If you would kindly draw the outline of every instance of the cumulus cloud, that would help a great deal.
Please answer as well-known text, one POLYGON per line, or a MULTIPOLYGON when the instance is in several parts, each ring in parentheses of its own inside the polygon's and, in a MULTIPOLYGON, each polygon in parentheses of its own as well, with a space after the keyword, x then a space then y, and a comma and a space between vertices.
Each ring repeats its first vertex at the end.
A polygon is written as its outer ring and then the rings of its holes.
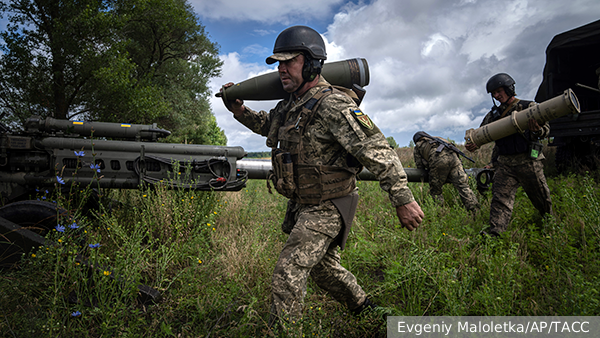
MULTIPOLYGON (((213 18, 241 18, 258 22, 298 23, 293 21, 305 14, 316 20, 331 16, 326 30, 322 32, 327 45, 328 62, 358 57, 368 59, 371 81, 362 108, 388 136, 398 137, 397 142, 402 145, 407 144, 412 133, 421 130, 463 142, 464 130, 477 127, 492 103, 490 96, 485 91, 485 83, 494 73, 503 72, 511 74, 517 82, 517 92, 523 99, 532 99, 542 79, 542 72, 545 61, 545 48, 554 35, 596 20, 600 9, 600 2, 596 0, 512 0, 504 1, 482 0, 408 0, 404 1, 388 0, 360 1, 341 4, 339 0, 308 1, 282 4, 272 0, 260 2, 260 10, 256 10, 256 3, 238 1, 192 2, 198 11, 213 18), (326 12, 333 8, 338 9, 336 14, 326 12)), ((214 101, 213 107, 220 126, 226 131, 231 145, 241 144, 252 150, 256 144, 261 150, 265 149, 263 137, 248 134, 222 107, 222 103, 214 101)), ((224 63, 222 78, 213 80, 217 91, 223 80, 238 81, 275 69, 264 64, 242 63, 238 54, 222 55, 224 63)), ((271 46, 250 45, 243 53, 269 54, 271 46)), ((274 106, 274 102, 251 102, 250 106, 256 109, 267 109, 274 106)), ((305 15, 302 22, 310 26, 310 21, 305 15)), ((257 33, 261 29, 257 23, 257 33)))
MULTIPOLYGON (((261 151, 266 150, 265 142, 265 138, 250 131, 233 118, 232 113, 227 110, 224 105, 221 98, 218 98, 213 95, 211 99, 212 110, 215 115, 219 127, 224 130, 228 139, 228 146, 240 145, 250 151, 261 151)), ((230 82, 239 83, 249 78, 276 70, 272 67, 268 67, 266 63, 260 64, 241 62, 239 53, 231 53, 220 57, 224 64, 221 77, 212 79, 209 85, 211 92, 218 93, 220 89, 225 83, 230 82)), ((271 101, 256 101, 249 104, 252 109, 259 110, 268 110, 273 107, 275 102, 271 101)))
POLYGON ((600 2, 580 0, 568 3, 558 0, 515 0, 502 2, 486 0, 453 2, 442 0, 412 0, 408 1, 378 0, 366 5, 348 6, 335 16, 325 35, 346 53, 339 58, 360 56, 366 57, 370 65, 371 80, 363 108, 386 134, 394 135, 423 129, 462 141, 464 130, 478 126, 483 114, 488 111, 481 106, 491 106, 492 102, 484 87, 488 78, 497 72, 509 72, 517 82, 517 91, 523 98, 532 98, 541 82, 541 74, 545 60, 545 48, 553 36, 563 31, 595 20, 594 14, 586 14, 579 8, 586 8, 592 13, 600 13, 600 2))

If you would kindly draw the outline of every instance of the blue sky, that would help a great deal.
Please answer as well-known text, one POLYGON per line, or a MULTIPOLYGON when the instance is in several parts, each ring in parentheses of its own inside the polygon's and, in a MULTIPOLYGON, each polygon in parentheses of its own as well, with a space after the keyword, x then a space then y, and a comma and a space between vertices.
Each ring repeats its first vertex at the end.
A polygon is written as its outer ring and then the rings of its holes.
MULTIPOLYGON (((600 19, 600 0, 511 0, 505 1, 483 0, 382 0, 360 1, 321 0, 289 1, 262 0, 249 2, 245 0, 214 1, 192 0, 192 4, 211 38, 221 46, 220 56, 224 62, 222 77, 212 80, 211 89, 215 92, 226 82, 239 82, 262 73, 276 70, 263 62, 271 52, 278 33, 289 26, 301 24, 311 26, 322 34, 327 44, 328 62, 358 57, 368 59, 371 81, 361 107, 387 136, 392 136, 400 146, 407 146, 414 133, 420 130, 452 139, 460 143, 464 142, 465 130, 478 127, 484 114, 492 107, 492 100, 485 90, 485 83, 493 74, 507 72, 515 77, 518 97, 532 100, 542 79, 546 47, 554 35, 600 19)), ((263 137, 253 134, 235 120, 218 99, 212 98, 212 108, 220 127, 224 129, 230 145, 241 145, 248 151, 268 151, 263 137)), ((254 101, 245 103, 255 110, 268 110, 276 104, 271 101, 254 101)))
MULTIPOLYGON (((387 136, 392 136, 400 146, 407 146, 414 133, 420 130, 463 143, 466 129, 476 128, 492 105, 492 100, 485 90, 485 84, 492 75, 502 72, 510 73, 516 81, 517 96, 524 99, 533 99, 541 82, 547 44, 557 34, 600 19, 600 1, 596 0, 368 0, 304 0, 300 1, 278 0, 188 0, 212 40, 220 45, 220 57, 224 62, 221 77, 212 79, 209 87, 214 95, 225 82, 239 82, 275 69, 276 65, 267 66, 264 59, 272 53, 273 44, 279 32, 292 25, 307 25, 321 33, 327 44, 328 62, 360 57, 368 60, 371 80, 361 107, 387 136)), ((211 95, 211 106, 219 125, 225 132, 230 146, 243 146, 246 151, 267 151, 264 137, 254 134, 237 122, 218 99, 211 95)), ((272 101, 252 101, 245 104, 256 110, 269 110, 277 103, 272 101)))

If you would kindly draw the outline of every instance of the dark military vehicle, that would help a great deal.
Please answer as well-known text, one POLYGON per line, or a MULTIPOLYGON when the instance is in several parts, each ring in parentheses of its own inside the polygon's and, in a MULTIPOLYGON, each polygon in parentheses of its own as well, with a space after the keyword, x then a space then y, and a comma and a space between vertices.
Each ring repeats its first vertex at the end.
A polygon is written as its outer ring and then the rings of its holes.
POLYGON ((559 172, 563 172, 569 168, 582 170, 593 170, 598 168, 600 164, 600 87, 599 79, 600 69, 600 20, 556 35, 551 41, 546 50, 546 62, 543 73, 543 81, 539 88, 535 97, 535 102, 543 102, 562 93, 565 89, 570 88, 574 91, 580 103, 581 113, 566 116, 550 121, 551 130, 550 135, 552 142, 548 145, 557 147, 555 163, 559 172))

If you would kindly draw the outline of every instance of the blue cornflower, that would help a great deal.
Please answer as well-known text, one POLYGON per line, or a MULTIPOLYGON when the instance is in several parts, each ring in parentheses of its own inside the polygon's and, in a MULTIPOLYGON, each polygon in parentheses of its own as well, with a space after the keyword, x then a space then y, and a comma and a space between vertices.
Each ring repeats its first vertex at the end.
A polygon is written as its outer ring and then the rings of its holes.
POLYGON ((100 247, 100 243, 95 243, 97 244, 89 244, 88 246, 93 249, 95 248, 99 248, 100 247))
POLYGON ((90 168, 97 171, 99 173, 101 172, 100 167, 100 165, 98 164, 90 164, 90 168))
POLYGON ((45 190, 45 193, 48 194, 50 192, 47 190, 45 190))
POLYGON ((57 182, 63 185, 65 184, 65 182, 60 176, 56 176, 57 180, 57 182))
POLYGON ((76 229, 80 227, 75 223, 77 222, 73 222, 70 226, 69 224, 69 228, 74 229, 76 229))
POLYGON ((81 312, 80 311, 76 311, 72 313, 71 314, 72 317, 77 317, 81 316, 81 312))
POLYGON ((42 199, 45 200, 46 198, 46 196, 42 196, 42 199))
POLYGON ((82 157, 85 155, 83 150, 79 152, 75 151, 74 150, 75 156, 82 157))
POLYGON ((60 232, 64 232, 65 228, 65 227, 59 224, 55 227, 56 231, 60 232))

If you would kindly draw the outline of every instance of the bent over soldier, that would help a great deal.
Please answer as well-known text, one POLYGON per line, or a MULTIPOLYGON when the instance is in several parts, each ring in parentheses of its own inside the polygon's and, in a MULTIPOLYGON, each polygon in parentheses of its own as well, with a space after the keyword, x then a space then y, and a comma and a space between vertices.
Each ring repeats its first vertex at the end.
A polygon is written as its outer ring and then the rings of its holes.
MULTIPOLYGON (((524 190, 534 206, 542 216, 548 213, 552 213, 552 205, 550 193, 543 170, 543 162, 542 145, 539 140, 548 136, 550 129, 547 121, 541 127, 536 120, 532 118, 528 122, 528 129, 496 140, 492 156, 491 165, 495 170, 494 179, 492 187, 492 199, 490 209, 490 229, 481 233, 497 236, 506 230, 511 218, 517 189, 521 186, 524 190)), ((522 110, 535 105, 535 102, 516 99, 515 82, 508 74, 500 73, 491 77, 486 84, 487 92, 491 94, 492 98, 500 102, 500 106, 494 106, 483 119, 481 126, 506 118, 510 118, 512 112, 522 110)), ((478 147, 473 143, 467 143, 466 148, 470 151, 475 151, 478 147)))
POLYGON ((475 211, 479 209, 479 204, 475 195, 471 189, 468 182, 468 177, 456 152, 449 147, 450 142, 440 137, 432 136, 420 130, 412 137, 415 144, 414 151, 414 158, 417 168, 428 171, 429 179, 430 193, 433 198, 441 204, 445 203, 442 191, 444 183, 451 183, 456 189, 465 208, 470 211, 475 211))
POLYGON ((407 177, 399 160, 378 128, 358 107, 352 96, 353 92, 333 87, 319 74, 326 56, 324 41, 318 32, 306 26, 293 26, 281 32, 276 40, 272 56, 265 59, 269 65, 279 61, 278 74, 284 90, 290 94, 289 98, 281 101, 269 112, 251 110, 239 99, 225 103, 236 119, 254 132, 267 137, 267 146, 272 148, 273 172, 269 180, 278 192, 289 199, 282 227, 289 237, 279 256, 272 278, 272 304, 270 325, 277 322, 287 326, 301 318, 308 275, 334 298, 356 313, 375 306, 358 284, 354 275, 341 266, 337 247, 344 248, 357 204, 356 175, 364 165, 379 178, 381 188, 387 192, 402 225, 409 230, 417 229, 424 216, 407 185, 407 177))

